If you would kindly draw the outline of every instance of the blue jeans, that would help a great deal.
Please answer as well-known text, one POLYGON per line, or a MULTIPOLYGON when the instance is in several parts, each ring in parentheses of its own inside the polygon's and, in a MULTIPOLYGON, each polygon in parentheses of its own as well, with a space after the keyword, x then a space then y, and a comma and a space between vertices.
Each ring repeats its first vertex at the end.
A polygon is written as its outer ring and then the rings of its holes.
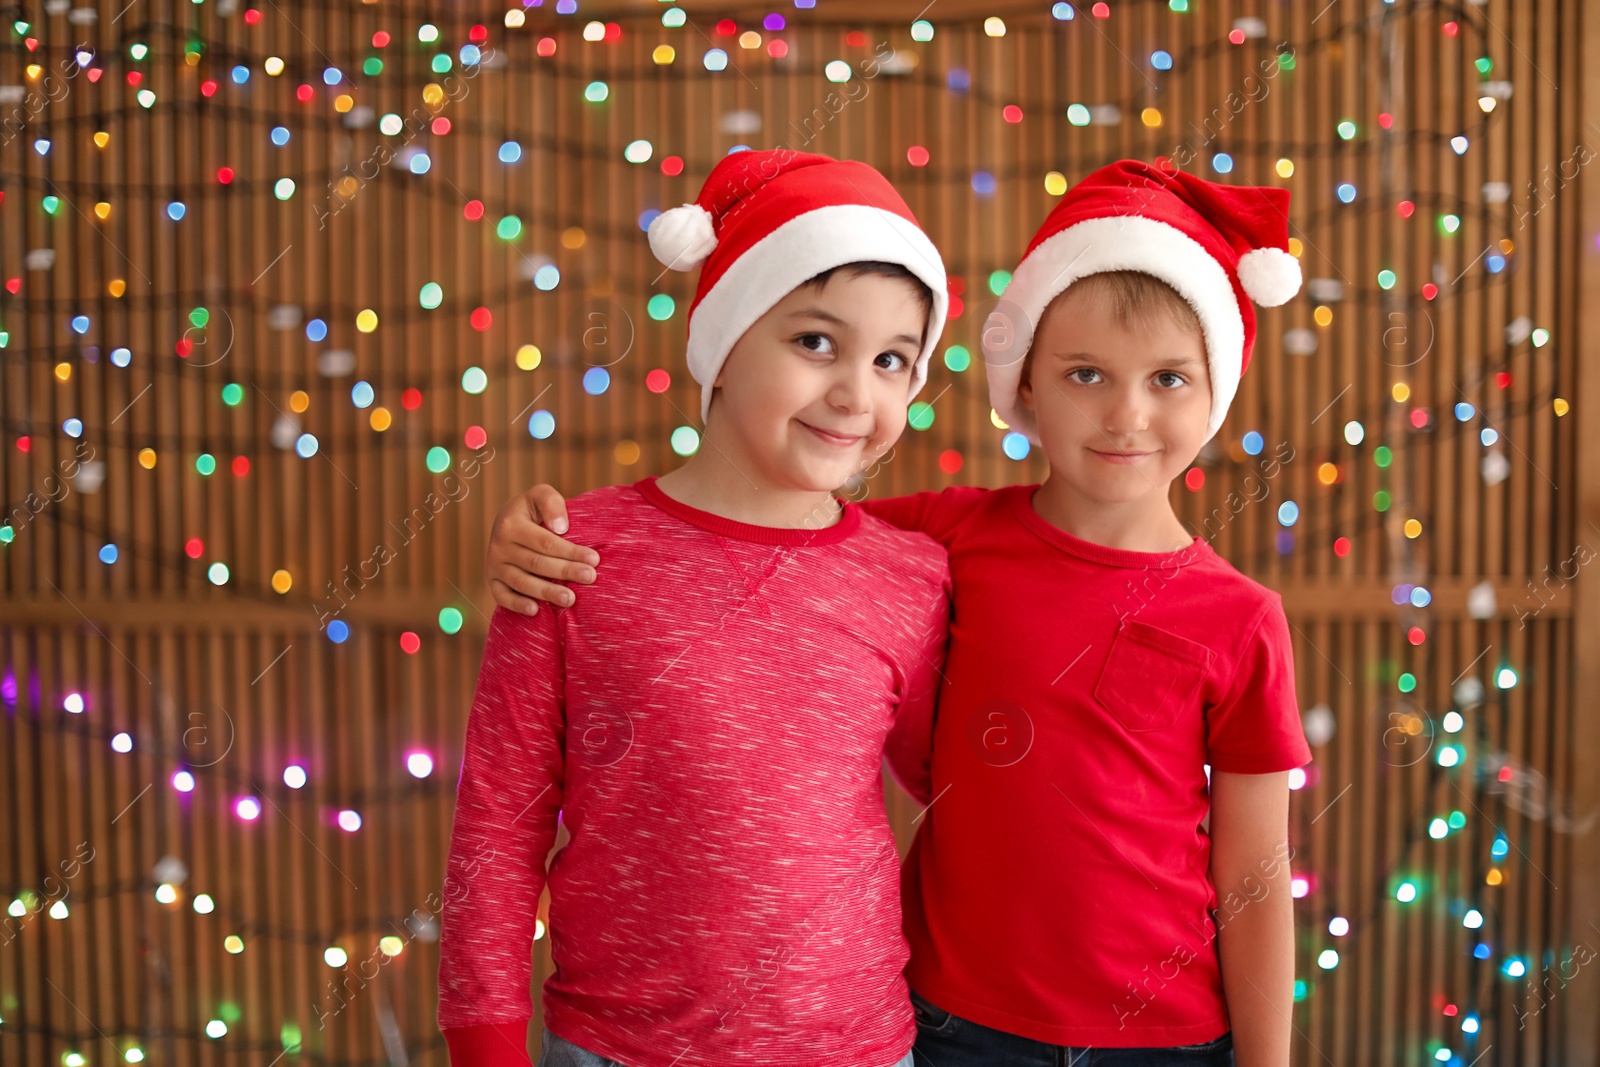
POLYGON ((1231 1067, 1233 1060, 1231 1033, 1204 1044, 1166 1048, 1080 1048, 1052 1045, 982 1026, 937 1007, 911 991, 911 996, 919 1031, 913 1051, 916 1067, 1231 1067))
MULTIPOLYGON (((542 1049, 537 1067, 626 1067, 617 1062, 588 1051, 551 1033, 546 1028, 542 1036, 542 1049)), ((909 1052, 892 1067, 913 1067, 913 1055, 909 1052)))

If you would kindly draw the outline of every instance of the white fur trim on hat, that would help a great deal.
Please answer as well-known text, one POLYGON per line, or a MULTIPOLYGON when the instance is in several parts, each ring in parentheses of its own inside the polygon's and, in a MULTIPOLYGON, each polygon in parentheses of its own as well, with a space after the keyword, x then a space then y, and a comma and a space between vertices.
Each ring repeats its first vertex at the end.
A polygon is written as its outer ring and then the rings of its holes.
POLYGON ((700 266, 717 245, 711 214, 697 204, 690 203, 664 211, 651 221, 647 231, 649 243, 653 253, 664 266, 679 271, 691 271, 700 266))
POLYGON ((1263 307, 1275 307, 1284 304, 1299 291, 1302 279, 1300 264, 1291 254, 1277 248, 1268 247, 1250 250, 1239 258, 1238 274, 1241 285, 1254 302, 1263 307))
POLYGON ((1225 417, 1241 378, 1244 329, 1237 296, 1224 267, 1200 244, 1171 225, 1137 215, 1087 218, 1046 239, 1020 263, 998 306, 985 323, 982 340, 993 409, 1008 425, 1040 445, 1034 414, 1021 404, 1018 394, 1022 364, 1033 342, 1035 330, 1048 304, 1074 282, 1093 274, 1129 270, 1149 274, 1168 284, 1189 302, 1201 324, 1211 381, 1212 403, 1206 439, 1214 435, 1225 417))
POLYGON ((848 204, 823 207, 793 217, 743 252, 700 300, 691 317, 686 355, 690 375, 702 385, 702 424, 708 417, 716 378, 732 347, 760 317, 796 288, 818 274, 853 262, 876 261, 901 264, 930 288, 933 300, 923 345, 914 366, 908 404, 925 382, 929 357, 942 335, 948 302, 947 282, 942 259, 933 244, 916 224, 898 214, 872 206, 848 204))

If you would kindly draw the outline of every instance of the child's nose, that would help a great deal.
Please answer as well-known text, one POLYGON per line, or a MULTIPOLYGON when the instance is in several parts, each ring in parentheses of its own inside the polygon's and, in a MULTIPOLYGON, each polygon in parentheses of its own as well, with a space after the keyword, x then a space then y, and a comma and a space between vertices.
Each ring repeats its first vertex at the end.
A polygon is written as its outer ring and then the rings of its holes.
POLYGON ((1141 391, 1132 391, 1118 394, 1107 415, 1104 428, 1111 434, 1128 434, 1141 432, 1148 428, 1150 419, 1149 402, 1141 391))
POLYGON ((858 360, 841 361, 829 391, 828 400, 838 410, 853 413, 863 412, 868 408, 873 368, 858 360))

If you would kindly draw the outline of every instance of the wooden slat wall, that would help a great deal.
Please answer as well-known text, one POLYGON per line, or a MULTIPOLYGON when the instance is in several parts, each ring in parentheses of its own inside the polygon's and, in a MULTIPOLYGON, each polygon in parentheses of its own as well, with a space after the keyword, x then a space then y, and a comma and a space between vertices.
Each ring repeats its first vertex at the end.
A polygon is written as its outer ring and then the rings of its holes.
MULTIPOLYGON (((659 273, 638 227, 639 212, 690 200, 713 161, 735 144, 787 145, 872 161, 900 186, 966 286, 945 340, 975 354, 968 371, 931 370, 932 428, 909 432, 869 492, 1041 479, 1041 460, 1007 460, 989 416, 978 339, 992 270, 1008 269, 1051 203, 1046 172, 1077 178, 1114 157, 1175 155, 1208 177, 1217 151, 1233 157, 1231 180, 1287 185, 1306 276, 1344 284, 1322 328, 1311 295, 1261 315, 1260 344, 1227 426, 1203 456, 1204 489, 1178 492, 1180 514, 1242 569, 1283 592, 1294 625, 1302 707, 1326 706, 1336 726, 1295 803, 1293 840, 1312 891, 1300 902, 1295 1063, 1422 1064, 1442 1045, 1476 1064, 1600 1063, 1600 980, 1554 978, 1572 954, 1600 940, 1599 721, 1579 698, 1599 682, 1596 586, 1549 578, 1582 550, 1600 551, 1600 437, 1582 405, 1599 390, 1596 327, 1579 313, 1600 294, 1589 235, 1600 229, 1586 156, 1600 99, 1580 46, 1600 47, 1593 15, 1571 0, 1444 4, 1294 3, 1125 0, 1059 23, 1045 5, 933 6, 934 40, 913 43, 907 22, 851 23, 843 5, 785 12, 783 61, 715 34, 724 11, 692 6, 686 28, 664 29, 657 4, 562 18, 541 6, 516 30, 488 6, 264 5, 257 27, 222 5, 143 0, 101 5, 92 25, 30 6, 37 53, 0 29, 0 85, 26 85, 29 59, 56 70, 79 40, 93 44, 107 78, 78 77, 0 138, 0 274, 23 287, 0 296, 3 497, 16 535, 1 551, 0 896, 35 895, 0 943, 0 1061, 57 1064, 68 1050, 105 1063, 135 1043, 158 1063, 272 1062, 297 1026, 296 1059, 343 1064, 446 1062, 433 1022, 437 899, 465 715, 486 623, 480 556, 494 507, 516 489, 546 478, 573 492, 672 468, 669 434, 698 411, 680 352, 692 276, 659 273), (332 99, 410 116, 429 82, 445 86, 449 133, 409 137, 433 156, 427 175, 359 168, 379 146, 409 140, 345 125, 332 99), (415 27, 434 22, 453 56, 480 20, 495 58, 482 71, 432 75, 415 27), (395 423, 379 434, 349 398, 354 380, 370 382, 395 423), (292 416, 321 446, 309 461, 273 443, 273 425, 292 416), (1488 116, 1478 108, 1480 55, 1515 91, 1488 116), (157 902, 153 870, 169 855, 188 867, 175 904, 157 902), (105 464, 103 486, 51 479, 77 456, 105 464), (1464 908, 1480 908, 1493 959, 1475 961, 1464 908), (1267 477, 1239 442, 1253 428, 1269 457, 1294 455, 1267 477), (423 462, 433 445, 477 466, 438 477, 423 462), (616 18, 621 41, 584 43, 586 18, 616 18), (892 47, 915 66, 868 77, 867 61, 892 47), (1522 317, 1552 332, 1542 349, 1505 331, 1522 317), (857 67, 850 87, 824 82, 821 65, 838 57, 857 67), (555 435, 533 441, 525 426, 535 407, 555 414, 555 435), (412 749, 432 752, 438 769, 419 781, 403 765, 412 749), (1431 590, 1426 610, 1393 605, 1401 583, 1431 590), (1505 454, 1510 477, 1487 485, 1480 467, 1490 451, 1505 454), (1426 824, 1454 809, 1467 825, 1434 842, 1426 824), (317 625, 335 607, 352 636, 335 646, 317 625), (352 374, 321 374, 319 356, 353 352, 352 374), (583 370, 608 365, 610 391, 586 396, 583 370), (146 111, 124 77, 137 68, 159 100, 146 111), (1238 18, 1262 18, 1266 36, 1229 43, 1238 18), (699 58, 713 43, 731 53, 729 70, 708 73, 699 58), (444 285, 444 306, 424 312, 416 296, 427 280, 444 285), (724 133, 724 115, 757 114, 759 133, 724 133), (644 313, 655 292, 678 300, 668 323, 644 313), (1315 334, 1313 355, 1285 352, 1289 329, 1315 334), (1413 906, 1392 898, 1402 875, 1425 887, 1413 906), (1266 483, 1264 499, 1231 510, 1228 495, 1266 483), (1485 254, 1510 240, 1505 272, 1487 274, 1485 254), (651 140, 650 163, 625 163, 624 144, 651 140), (253 824, 232 813, 242 795, 264 799, 253 824), (1466 610, 1479 585, 1496 595, 1487 617, 1466 610), (489 374, 482 396, 460 388, 469 366, 489 374), (446 606, 466 615, 454 637, 434 621, 446 606), (547 262, 562 274, 548 293, 530 279, 547 262), (1487 695, 1461 704, 1453 687, 1475 678, 1487 695), (1483 1019, 1471 1041, 1445 1006, 1483 1019), (655 367, 673 373, 665 395, 643 388, 655 367), (1463 745, 1461 767, 1436 764, 1443 743, 1463 745), (1074 102, 1098 109, 1087 128, 1066 121, 1074 102), (304 790, 282 784, 290 762, 309 770, 304 790), (1500 973, 1508 954, 1528 960, 1527 979, 1500 973), (493 228, 510 213, 524 228, 508 243, 493 228), (523 344, 542 349, 537 369, 517 369, 523 344), (503 140, 522 143, 519 164, 495 159, 503 140), (993 197, 973 195, 976 171, 995 176, 993 197), (396 958, 374 955, 385 934, 405 942, 396 958), (198 780, 186 796, 169 783, 181 766, 198 780), (359 833, 337 829, 341 809, 361 812, 359 833), (988 13, 1006 16, 1005 37, 984 34, 988 13), (594 80, 610 85, 606 103, 582 100, 594 80), (1343 957, 1333 972, 1313 963, 1326 946, 1343 957), (374 333, 355 330, 362 308, 379 312, 374 333), (670 67, 651 62, 658 43, 678 49, 670 67), (667 154, 687 161, 679 178, 658 170, 667 154), (206 44, 197 65, 182 59, 190 36, 206 44), (1276 516, 1285 500, 1301 509, 1288 531, 1276 516), (1365 424, 1363 445, 1344 443, 1349 420, 1365 424), (937 461, 951 448, 965 460, 952 476, 937 461), (43 914, 64 891, 68 918, 43 914), (1452 706, 1467 728, 1441 733, 1452 706), (54 248, 49 270, 24 260, 54 248)), ((913 812, 893 800, 902 844, 913 812)))

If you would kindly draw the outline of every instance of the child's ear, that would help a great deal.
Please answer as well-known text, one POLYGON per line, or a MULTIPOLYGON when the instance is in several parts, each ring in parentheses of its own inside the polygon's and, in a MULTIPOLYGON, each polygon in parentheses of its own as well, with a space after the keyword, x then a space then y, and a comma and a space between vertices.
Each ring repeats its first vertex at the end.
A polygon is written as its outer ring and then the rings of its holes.
POLYGON ((1018 398, 1026 409, 1030 411, 1035 411, 1033 388, 1031 382, 1032 361, 1025 359, 1024 365, 1022 369, 1022 376, 1018 386, 1018 398))

